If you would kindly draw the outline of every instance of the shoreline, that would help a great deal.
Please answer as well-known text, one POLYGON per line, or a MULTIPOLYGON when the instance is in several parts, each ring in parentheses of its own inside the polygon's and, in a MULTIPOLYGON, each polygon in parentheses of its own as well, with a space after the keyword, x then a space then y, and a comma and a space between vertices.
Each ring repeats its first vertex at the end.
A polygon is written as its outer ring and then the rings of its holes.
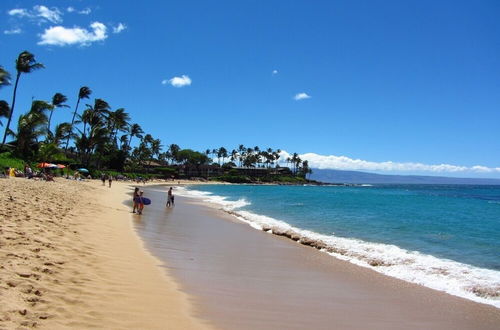
POLYGON ((215 194, 206 194, 202 191, 198 191, 194 185, 192 189, 183 190, 181 194, 188 198, 194 198, 197 202, 221 211, 256 230, 261 231, 296 242, 305 246, 313 248, 334 258, 347 261, 357 266, 372 270, 389 277, 424 286, 430 289, 442 292, 471 301, 500 308, 500 300, 498 300, 498 273, 493 270, 456 261, 406 249, 389 243, 375 243, 354 238, 330 236, 294 226, 278 218, 262 215, 249 210, 239 208, 247 204, 246 200, 240 199, 236 201, 215 194))
POLYGON ((37 327, 51 329, 76 328, 135 328, 162 329, 166 327, 188 329, 202 329, 211 328, 207 322, 193 317, 190 297, 180 291, 178 282, 161 268, 163 264, 151 255, 133 229, 130 206, 124 204, 131 188, 129 183, 114 182, 111 189, 101 186, 98 181, 82 182, 59 179, 55 182, 46 182, 12 178, 0 181, 3 190, 13 198, 7 202, 7 210, 1 214, 4 218, 0 234, 1 280, 0 287, 0 328, 37 327))
MULTIPOLYGON (((211 320, 220 328, 252 329, 313 327, 328 329, 334 321, 348 329, 365 328, 420 329, 495 329, 500 320, 500 313, 496 307, 478 303, 425 287, 387 276, 326 254, 288 239, 256 230, 223 211, 205 205, 198 200, 179 196, 174 210, 165 210, 163 205, 147 210, 136 227, 139 234, 146 242, 146 246, 157 258, 169 261, 169 271, 179 280, 182 290, 193 297, 198 317, 211 320)), ((144 191, 154 199, 164 199, 164 193, 160 190, 144 191)))

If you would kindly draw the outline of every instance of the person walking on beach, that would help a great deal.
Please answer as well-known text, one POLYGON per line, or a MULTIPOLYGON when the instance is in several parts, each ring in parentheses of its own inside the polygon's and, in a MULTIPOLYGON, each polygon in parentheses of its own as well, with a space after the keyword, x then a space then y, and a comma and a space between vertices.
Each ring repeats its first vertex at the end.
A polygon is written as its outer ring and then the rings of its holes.
POLYGON ((113 177, 111 174, 108 179, 109 184, 109 188, 111 188, 112 183, 113 179, 113 177))
POLYGON ((166 206, 169 207, 173 207, 174 205, 174 200, 173 189, 171 186, 170 189, 168 191, 167 202, 166 206))
POLYGON ((137 186, 134 190, 133 197, 133 209, 132 213, 136 213, 136 210, 138 210, 139 204, 139 189, 137 186))
POLYGON ((103 173, 101 173, 101 179, 103 187, 105 184, 106 179, 106 175, 103 173))

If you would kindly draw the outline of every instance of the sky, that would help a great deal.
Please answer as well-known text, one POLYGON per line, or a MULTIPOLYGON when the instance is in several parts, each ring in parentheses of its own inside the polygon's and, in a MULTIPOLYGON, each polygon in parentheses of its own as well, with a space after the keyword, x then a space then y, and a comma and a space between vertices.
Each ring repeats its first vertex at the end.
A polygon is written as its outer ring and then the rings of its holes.
MULTIPOLYGON (((500 178, 500 9, 500 1, 393 1, 389 0, 325 1, 246 0, 238 1, 97 1, 21 1, 1 0, 0 5, 0 64, 15 76, 15 59, 22 50, 29 50, 46 68, 21 77, 13 122, 29 109, 32 98, 49 100, 57 91, 68 96, 68 103, 73 109, 80 86, 90 86, 93 98, 105 99, 114 109, 125 108, 135 122, 165 145, 173 143, 200 151, 223 146, 230 150, 240 145, 279 148, 289 153, 297 152, 314 167, 359 170, 388 174, 413 174, 500 178)), ((71 109, 57 109, 53 121, 71 121, 71 109)), ((0 98, 12 102, 11 86, 0 89, 0 98)))

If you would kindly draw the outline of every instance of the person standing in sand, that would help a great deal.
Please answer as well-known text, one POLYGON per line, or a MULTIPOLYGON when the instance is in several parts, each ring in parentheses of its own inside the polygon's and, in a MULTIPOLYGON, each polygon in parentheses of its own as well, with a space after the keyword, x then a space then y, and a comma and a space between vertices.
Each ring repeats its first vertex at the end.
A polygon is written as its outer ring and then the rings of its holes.
POLYGON ((111 188, 112 183, 113 179, 113 177, 111 174, 108 179, 109 184, 109 188, 111 188))

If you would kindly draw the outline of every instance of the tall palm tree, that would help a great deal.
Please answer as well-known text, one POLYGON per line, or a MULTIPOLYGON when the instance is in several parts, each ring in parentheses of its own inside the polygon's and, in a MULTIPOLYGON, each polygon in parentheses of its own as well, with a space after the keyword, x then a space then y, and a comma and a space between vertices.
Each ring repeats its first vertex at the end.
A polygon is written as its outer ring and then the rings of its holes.
POLYGON ((47 130, 47 137, 51 134, 50 127, 52 115, 55 108, 68 107, 70 107, 68 105, 64 104, 67 100, 66 96, 60 93, 55 93, 52 99, 52 104, 48 121, 47 130))
POLYGON ((130 126, 129 133, 130 138, 129 139, 128 144, 128 148, 130 151, 130 147, 133 136, 134 137, 142 138, 142 135, 144 132, 140 126, 140 125, 135 123, 130 126))
POLYGON ((77 115, 78 107, 81 99, 88 99, 90 95, 92 92, 89 87, 85 86, 84 86, 80 88, 76 105, 75 110, 73 114, 70 131, 68 135, 65 148, 65 152, 67 151, 69 144, 69 140, 71 136, 73 131, 73 127, 76 115, 77 115))
POLYGON ((20 53, 16 61, 16 68, 17 72, 16 79, 14 87, 13 95, 10 112, 8 118, 7 124, 5 130, 4 136, 1 145, 4 146, 5 142, 10 125, 15 106, 16 97, 17 89, 20 77, 22 73, 29 73, 35 70, 39 69, 44 68, 44 65, 35 61, 35 56, 27 51, 22 51, 24 52, 20 53))

